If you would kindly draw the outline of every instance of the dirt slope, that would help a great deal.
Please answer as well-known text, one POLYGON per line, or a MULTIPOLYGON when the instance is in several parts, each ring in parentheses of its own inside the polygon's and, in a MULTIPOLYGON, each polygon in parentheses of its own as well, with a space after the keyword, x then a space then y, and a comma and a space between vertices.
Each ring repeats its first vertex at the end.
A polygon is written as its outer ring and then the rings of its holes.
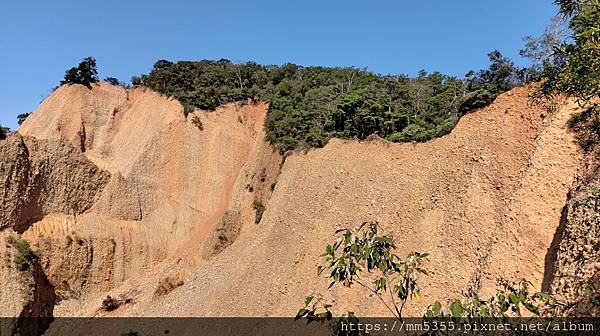
MULTIPOLYGON (((84 309, 96 310, 108 291, 128 281, 148 281, 150 294, 161 279, 169 275, 183 277, 189 268, 216 253, 235 239, 243 223, 254 223, 254 211, 251 205, 255 199, 268 203, 268 186, 277 174, 280 158, 263 141, 262 125, 266 109, 264 105, 227 106, 210 113, 198 111, 194 114, 201 120, 201 127, 184 118, 179 103, 143 89, 126 90, 119 87, 101 84, 91 90, 79 85, 61 87, 24 123, 19 133, 44 141, 57 141, 73 146, 77 145, 88 160, 110 173, 110 179, 91 208, 84 213, 71 214, 60 212, 48 214, 31 226, 23 235, 42 251, 42 262, 62 301, 54 309, 55 316, 85 314, 84 309), (174 264, 174 269, 164 270, 174 264)), ((138 296, 136 289, 127 295, 138 296)))
MULTIPOLYGON (((385 232, 394 236, 403 254, 413 250, 430 252, 431 277, 424 279, 424 300, 407 308, 407 313, 420 315, 425 305, 469 289, 491 292, 496 276, 527 278, 540 288, 545 269, 545 258, 561 218, 561 210, 582 156, 565 124, 575 107, 566 105, 547 117, 543 109, 528 105, 528 88, 518 88, 499 97, 493 105, 463 117, 452 134, 421 144, 392 144, 376 138, 364 142, 333 140, 324 148, 290 155, 280 169, 281 158, 264 142, 263 123, 266 105, 225 106, 214 112, 197 111, 186 120, 178 103, 141 88, 129 90, 103 84, 89 90, 81 86, 62 86, 21 127, 18 133, 43 141, 62 143, 78 149, 86 159, 111 176, 91 207, 83 212, 46 214, 25 231, 24 236, 43 252, 40 263, 61 300, 54 307, 54 316, 126 316, 234 316, 293 315, 311 291, 327 293, 325 280, 314 277, 319 255, 337 228, 359 226, 363 221, 379 220, 385 232), (159 282, 168 275, 184 281, 182 285, 163 297, 154 294, 159 282), (130 300, 112 313, 99 310, 105 295, 130 300), (253 202, 267 206, 261 221, 256 226, 253 202), (195 114, 202 121, 202 130, 190 121, 195 114)), ((388 314, 370 295, 353 288, 333 291, 337 312, 388 314)))
MULTIPOLYGON (((544 111, 527 104, 528 89, 517 89, 500 97, 492 106, 464 117, 451 135, 423 144, 392 144, 375 139, 365 142, 333 140, 325 148, 291 156, 286 161, 270 203, 258 230, 241 235, 232 246, 194 272, 182 287, 163 299, 131 307, 127 313, 157 315, 293 315, 305 296, 316 290, 326 294, 326 282, 315 278, 314 272, 318 256, 337 228, 357 226, 364 221, 377 220, 397 239, 403 253, 414 250, 430 252, 432 276, 425 281, 423 301, 409 308, 408 313, 421 314, 423 308, 434 300, 446 298, 469 288, 490 292, 498 275, 516 279, 525 276, 540 288, 544 270, 544 259, 561 216, 561 210, 581 156, 565 123, 573 111, 571 107, 562 108, 555 115, 544 117, 544 111)), ((348 310, 370 314, 388 314, 367 292, 342 290, 334 294, 339 313, 348 310)))

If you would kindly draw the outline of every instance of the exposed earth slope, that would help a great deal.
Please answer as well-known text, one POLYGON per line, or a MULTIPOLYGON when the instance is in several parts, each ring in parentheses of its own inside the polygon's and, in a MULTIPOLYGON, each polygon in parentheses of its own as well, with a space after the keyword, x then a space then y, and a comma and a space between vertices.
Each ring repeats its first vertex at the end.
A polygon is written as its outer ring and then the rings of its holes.
MULTIPOLYGON (((431 276, 423 279, 425 299, 406 308, 408 313, 420 315, 424 306, 471 289, 490 294, 499 275, 513 280, 526 278, 540 289, 548 268, 547 255, 561 220, 561 212, 582 157, 566 123, 576 109, 575 105, 561 106, 553 115, 528 103, 529 88, 517 88, 499 97, 491 106, 464 116, 450 135, 421 144, 392 144, 374 137, 364 142, 333 139, 325 148, 291 154, 284 160, 264 142, 263 124, 266 104, 227 105, 212 112, 195 111, 185 120, 180 104, 148 90, 99 84, 90 89, 77 85, 60 87, 25 122, 17 134, 0 144, 4 158, 10 152, 14 159, 0 159, 1 182, 16 194, 3 200, 1 218, 7 218, 4 234, 14 228, 40 252, 40 265, 59 298, 52 311, 53 316, 289 316, 295 314, 305 296, 316 290, 326 294, 327 281, 314 277, 320 253, 336 229, 357 226, 365 221, 378 220, 384 231, 395 237, 402 254, 415 250, 429 252, 431 276), (26 176, 37 176, 35 160, 26 158, 23 145, 31 157, 48 156, 43 176, 56 176, 50 206, 27 193, 26 176), (100 308, 107 294, 123 303, 118 309, 107 311, 100 308), (155 294, 160 281, 170 277, 176 285, 164 295, 155 294), (27 213, 31 203, 41 209, 25 219, 12 214, 27 213), (67 152, 78 165, 61 163, 67 152), (261 204, 266 208, 262 218, 254 216, 261 204), (77 188, 61 176, 72 176, 77 188), (24 168, 20 162, 34 162, 24 168), (84 166, 86 174, 76 173, 84 166)), ((367 293, 353 288, 332 291, 336 311, 387 315, 386 309, 367 293)), ((16 315, 19 309, 0 302, 3 315, 16 315)), ((8 280, 3 282, 0 290, 10 290, 8 280)))

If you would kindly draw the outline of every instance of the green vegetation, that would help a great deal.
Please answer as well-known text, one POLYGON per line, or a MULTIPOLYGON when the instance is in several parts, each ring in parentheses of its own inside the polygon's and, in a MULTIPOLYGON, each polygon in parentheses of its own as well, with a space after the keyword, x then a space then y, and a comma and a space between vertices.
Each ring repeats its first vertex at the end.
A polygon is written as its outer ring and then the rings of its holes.
POLYGON ((253 205, 253 207, 255 211, 255 222, 256 224, 260 223, 261 220, 264 212, 266 209, 265 207, 260 200, 254 200, 253 205))
POLYGON ((19 236, 15 237, 11 235, 6 238, 7 245, 16 247, 17 253, 15 257, 15 263, 18 270, 24 272, 30 270, 36 260, 38 259, 38 255, 32 250, 29 244, 26 240, 19 236))
POLYGON ((263 100, 270 103, 265 126, 268 140, 282 152, 296 148, 323 147, 331 137, 364 139, 373 133, 394 142, 423 141, 450 133, 461 115, 471 109, 484 106, 492 102, 497 95, 523 83, 524 71, 502 56, 497 50, 489 54, 491 63, 489 69, 469 73, 465 80, 435 72, 430 74, 422 70, 415 79, 402 75, 379 75, 362 69, 350 68, 304 67, 292 64, 277 66, 263 66, 252 62, 236 64, 224 59, 216 61, 205 60, 196 62, 184 61, 174 63, 164 60, 157 61, 149 74, 131 78, 133 84, 145 86, 181 102, 186 116, 195 108, 211 110, 225 103, 263 100))
POLYGON ((101 309, 109 312, 117 309, 121 306, 122 302, 121 301, 111 297, 110 295, 106 295, 108 296, 102 300, 101 309))
POLYGON ((203 124, 201 120, 198 116, 194 115, 191 120, 194 125, 201 131, 205 129, 204 128, 203 124))
POLYGON ((31 113, 30 112, 28 113, 23 113, 18 115, 17 117, 18 121, 18 125, 22 125, 23 123, 31 113))
POLYGON ((7 134, 10 130, 8 128, 4 127, 0 124, 0 140, 2 140, 6 139, 7 134))
POLYGON ((155 296, 162 296, 167 294, 171 292, 175 289, 183 285, 184 283, 183 281, 172 277, 166 277, 160 281, 154 293, 155 296))
POLYGON ((600 98, 600 0, 555 0, 560 9, 560 18, 566 22, 571 34, 568 39, 554 46, 553 58, 557 60, 553 63, 546 63, 542 75, 545 79, 540 89, 541 95, 551 98, 558 96, 574 97, 585 110, 584 112, 572 120, 572 125, 578 132, 582 146, 586 149, 590 149, 600 143, 600 108, 598 104, 598 98, 600 98))
POLYGON ((530 293, 530 283, 524 280, 517 283, 510 283, 500 278, 499 283, 500 289, 492 296, 486 300, 482 300, 475 292, 460 299, 453 299, 449 305, 445 308, 440 302, 436 302, 428 307, 425 313, 425 318, 434 318, 438 319, 450 317, 455 318, 467 318, 470 320, 476 320, 481 319, 481 323, 487 318, 503 318, 513 316, 522 316, 522 308, 537 316, 544 314, 552 316, 564 306, 550 295, 542 292, 530 293))
POLYGON ((120 81, 120 80, 115 77, 107 77, 103 80, 106 82, 112 85, 119 86, 126 88, 130 87, 125 83, 120 81))
POLYGON ((503 57, 499 51, 496 50, 488 54, 491 64, 489 69, 480 71, 476 73, 472 71, 467 74, 467 95, 460 107, 460 112, 467 112, 471 110, 489 105, 498 95, 511 89, 525 82, 527 78, 536 78, 529 73, 527 68, 521 69, 515 66, 513 62, 507 58, 503 57))
MULTIPOLYGON (((394 252, 396 245, 392 238, 378 233, 378 223, 364 223, 354 232, 347 229, 338 230, 335 234, 344 233, 333 243, 327 245, 325 251, 322 255, 325 259, 325 264, 317 267, 317 276, 324 274, 330 281, 329 289, 338 283, 348 288, 356 284, 367 290, 379 300, 396 319, 402 321, 403 317, 402 311, 406 303, 413 299, 420 300, 421 294, 419 283, 420 276, 428 276, 428 272, 423 265, 427 262, 428 253, 411 252, 404 258, 398 257, 394 252)), ((501 288, 495 295, 486 300, 481 300, 475 293, 460 299, 452 299, 447 307, 438 301, 428 307, 424 314, 425 321, 434 321, 462 318, 468 323, 483 322, 487 319, 502 318, 510 316, 520 316, 523 308, 534 315, 557 316, 562 312, 565 306, 547 293, 530 293, 529 288, 530 284, 524 280, 518 283, 510 283, 500 279, 499 284, 501 288)), ((358 321, 352 312, 342 315, 341 319, 334 320, 331 304, 324 303, 323 296, 318 293, 307 297, 302 308, 298 312, 295 318, 328 325, 333 335, 343 335, 338 328, 340 321, 358 321)))
POLYGON ((563 42, 555 47, 555 56, 558 60, 556 65, 549 65, 545 67, 543 75, 546 79, 541 88, 542 93, 549 96, 561 94, 576 98, 583 104, 591 103, 592 99, 600 97, 600 0, 555 0, 560 9, 560 15, 567 20, 571 33, 570 42, 563 42))
POLYGON ((67 70, 64 77, 63 81, 60 82, 60 85, 71 84, 81 84, 91 89, 91 84, 98 81, 96 65, 96 60, 91 57, 87 57, 82 60, 77 67, 73 67, 67 70))
MULTIPOLYGON (((355 233, 349 230, 339 230, 335 233, 345 232, 334 243, 327 246, 322 256, 325 257, 326 266, 318 266, 317 271, 319 277, 326 269, 330 280, 329 289, 336 284, 341 284, 346 287, 350 287, 354 284, 358 284, 378 297, 382 304, 398 319, 402 319, 402 310, 407 301, 414 298, 420 299, 421 295, 417 279, 419 275, 429 275, 422 265, 426 260, 428 253, 412 252, 402 259, 392 252, 397 247, 391 237, 378 235, 378 223, 370 223, 364 232, 360 233, 367 224, 365 221, 355 233)), ((330 309, 332 305, 323 305, 323 313, 316 313, 317 307, 315 303, 320 302, 320 297, 314 302, 315 296, 308 296, 305 302, 305 307, 298 312, 296 319, 303 318, 320 321, 324 319, 330 319, 331 314, 330 309)))

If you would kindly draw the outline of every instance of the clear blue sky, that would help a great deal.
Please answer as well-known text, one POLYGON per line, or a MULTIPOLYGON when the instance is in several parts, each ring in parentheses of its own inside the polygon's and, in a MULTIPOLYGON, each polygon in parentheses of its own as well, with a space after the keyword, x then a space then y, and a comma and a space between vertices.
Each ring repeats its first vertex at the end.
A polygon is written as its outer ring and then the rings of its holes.
POLYGON ((157 59, 190 60, 227 58, 233 61, 255 61, 262 64, 279 64, 291 62, 303 65, 348 66, 366 67, 373 72, 415 74, 421 69, 463 76, 468 70, 487 67, 486 53, 496 48, 522 65, 518 55, 522 36, 540 34, 557 10, 550 0, 508 0, 502 1, 480 0, 379 0, 375 1, 331 0, 278 1, 274 0, 155 1, 151 0, 54 1, 0 0, 0 124, 16 129, 16 114, 34 110, 39 103, 62 78, 66 69, 77 64, 84 56, 96 57, 101 78, 112 76, 128 81, 131 76, 147 72, 157 59))

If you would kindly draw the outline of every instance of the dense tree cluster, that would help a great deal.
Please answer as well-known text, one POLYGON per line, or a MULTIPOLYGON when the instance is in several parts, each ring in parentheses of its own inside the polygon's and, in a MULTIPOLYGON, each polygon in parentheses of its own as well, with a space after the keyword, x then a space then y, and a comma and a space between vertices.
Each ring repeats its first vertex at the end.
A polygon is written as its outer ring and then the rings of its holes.
POLYGON ((218 61, 211 61, 205 60, 196 62, 188 61, 182 61, 175 64, 165 60, 160 60, 155 63, 151 72, 147 75, 132 78, 132 84, 146 86, 158 92, 177 99, 184 105, 186 115, 194 107, 210 110, 228 102, 241 101, 251 98, 257 98, 266 88, 269 80, 267 69, 255 63, 235 64, 227 60, 222 59, 218 61))
POLYGON ((461 113, 474 109, 489 105, 498 95, 526 82, 540 78, 538 74, 534 72, 532 73, 531 68, 518 68, 510 59, 503 57, 499 51, 496 50, 488 54, 491 64, 489 68, 478 72, 471 71, 466 75, 467 79, 467 95, 460 108, 461 113))
POLYGON ((563 20, 568 27, 570 34, 569 38, 554 46, 552 56, 555 61, 551 63, 546 63, 542 74, 545 79, 542 84, 540 92, 547 97, 559 95, 575 98, 586 110, 571 121, 572 125, 578 132, 581 143, 586 150, 600 143, 600 106, 598 102, 600 98, 600 0, 555 0, 560 9, 559 19, 563 20))
POLYGON ((600 97, 600 0, 557 0, 556 4, 560 6, 561 17, 567 20, 571 35, 568 41, 555 46, 553 55, 558 61, 545 67, 543 75, 547 79, 542 86, 541 91, 547 95, 562 94, 576 98, 583 103, 591 102, 595 98, 600 97))
POLYGON ((73 67, 67 70, 65 74, 64 78, 60 83, 60 85, 69 84, 81 84, 91 89, 91 84, 98 81, 96 64, 96 60, 91 57, 87 57, 82 60, 77 67, 73 67))
POLYGON ((446 134, 452 130, 460 116, 471 109, 484 106, 492 102, 497 95, 523 82, 522 70, 495 50, 490 55, 491 65, 489 69, 469 73, 467 79, 461 79, 436 72, 429 74, 422 70, 415 79, 402 75, 379 75, 362 69, 352 68, 305 67, 292 64, 277 66, 263 66, 252 62, 237 64, 224 59, 216 61, 204 60, 195 62, 185 61, 174 63, 164 60, 157 61, 149 74, 132 78, 132 84, 145 86, 180 101, 184 107, 186 116, 194 107, 211 110, 225 103, 260 99, 270 103, 265 125, 268 139, 275 147, 282 151, 300 147, 322 147, 332 137, 364 139, 373 133, 394 142, 423 141, 446 134))

